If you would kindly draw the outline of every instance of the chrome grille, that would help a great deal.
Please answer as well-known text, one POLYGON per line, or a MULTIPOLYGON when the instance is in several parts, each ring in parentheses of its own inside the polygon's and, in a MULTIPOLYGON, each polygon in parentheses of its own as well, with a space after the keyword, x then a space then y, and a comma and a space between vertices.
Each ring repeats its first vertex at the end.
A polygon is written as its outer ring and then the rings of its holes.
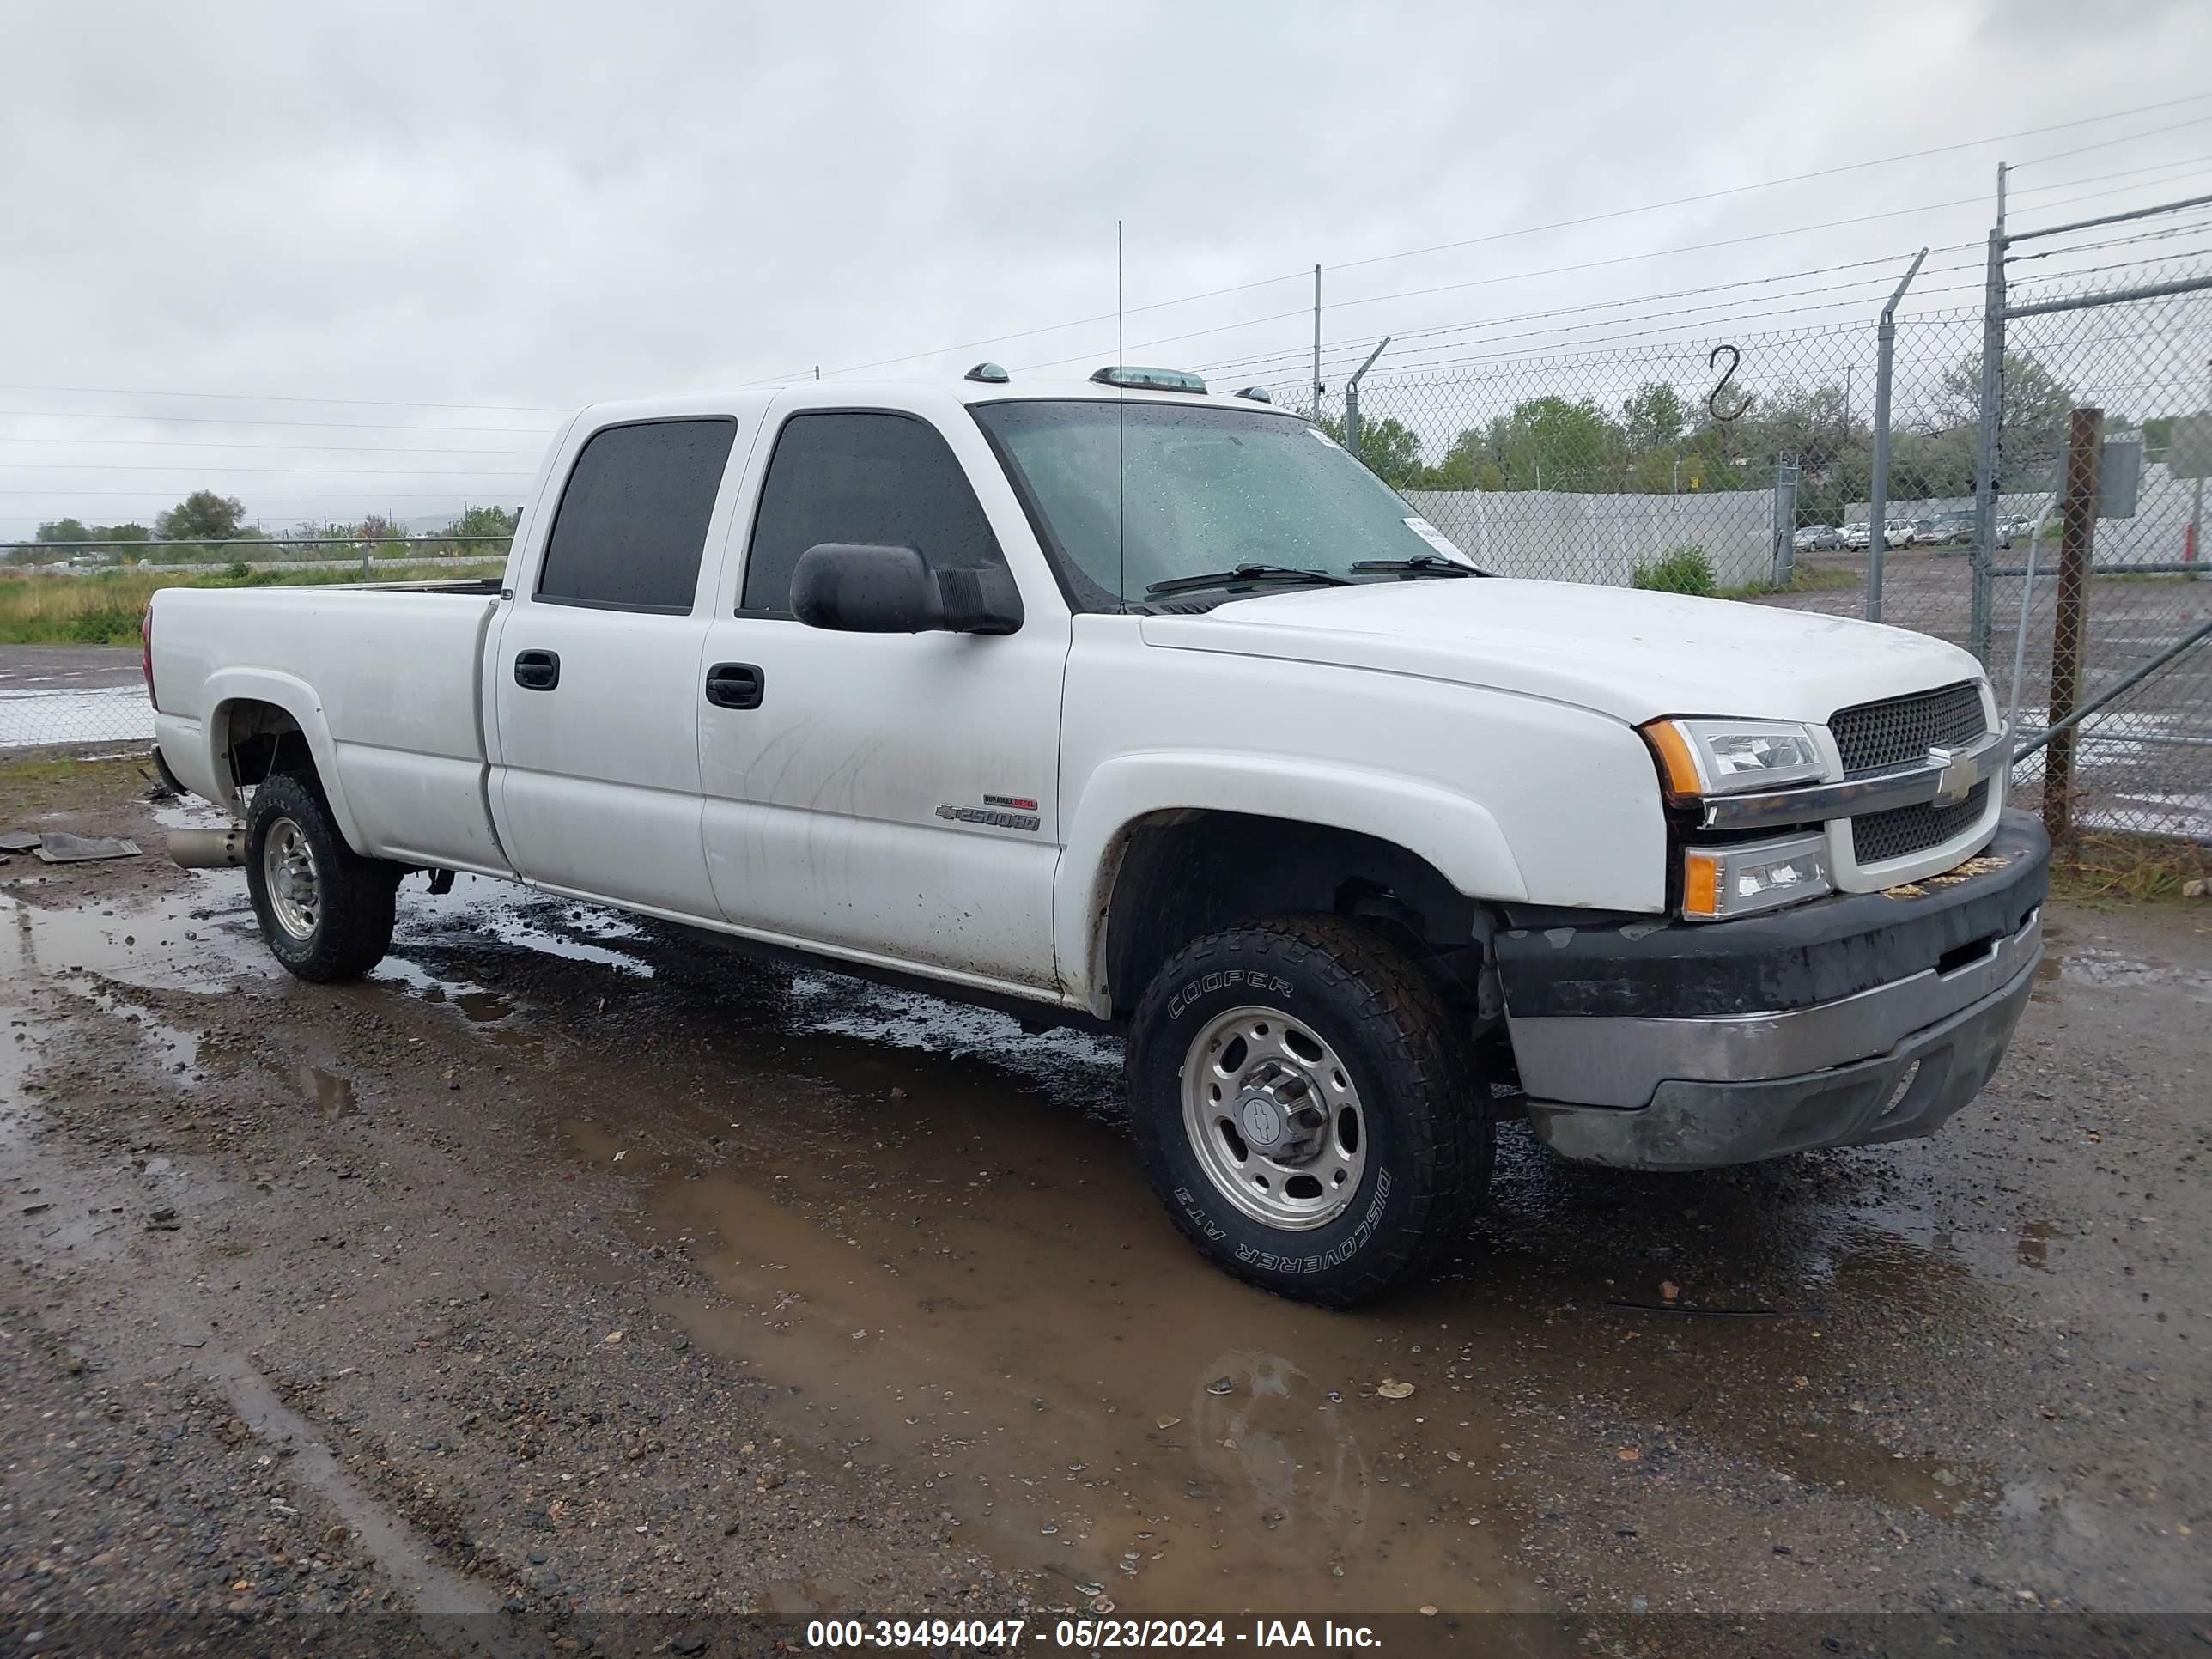
POLYGON ((1923 852, 1964 833, 1978 821, 1987 805, 1990 784, 1986 779, 1955 805, 1929 802, 1864 815, 1850 819, 1855 859, 1862 866, 1923 852))
POLYGON ((1859 705, 1837 712, 1827 722, 1839 750, 1847 778, 1923 758, 1930 747, 1962 748, 1985 734, 1987 728, 1978 684, 1970 680, 1934 690, 1859 705))

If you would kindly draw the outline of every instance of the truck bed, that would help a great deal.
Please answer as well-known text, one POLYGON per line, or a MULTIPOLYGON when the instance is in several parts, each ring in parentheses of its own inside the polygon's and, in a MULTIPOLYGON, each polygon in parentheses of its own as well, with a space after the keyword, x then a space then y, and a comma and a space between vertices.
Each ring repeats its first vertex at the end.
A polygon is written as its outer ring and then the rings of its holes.
POLYGON ((216 800, 228 798, 224 760, 227 709, 241 702, 269 703, 294 713, 303 730, 326 729, 331 754, 318 757, 325 787, 367 850, 399 860, 501 871, 507 869, 485 803, 486 749, 481 698, 487 629, 499 609, 497 578, 434 582, 161 590, 154 599, 152 648, 159 738, 166 758, 186 786, 216 800))

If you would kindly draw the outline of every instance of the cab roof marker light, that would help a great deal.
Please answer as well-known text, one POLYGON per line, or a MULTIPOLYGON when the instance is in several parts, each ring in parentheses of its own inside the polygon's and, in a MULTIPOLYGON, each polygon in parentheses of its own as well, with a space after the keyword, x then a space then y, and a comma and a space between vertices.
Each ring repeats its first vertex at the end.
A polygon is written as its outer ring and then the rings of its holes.
POLYGON ((1010 374, 1005 368, 994 362, 986 361, 974 365, 962 376, 966 380, 991 384, 1006 384, 1010 380, 1010 374))
POLYGON ((1272 396, 1265 386, 1253 386, 1243 388, 1234 394, 1237 398, 1263 404, 1272 404, 1272 396))
POLYGON ((1128 389, 1160 390, 1205 394, 1208 389, 1202 378, 1192 373, 1176 369, 1127 365, 1108 365, 1097 369, 1089 378, 1092 382, 1128 389))

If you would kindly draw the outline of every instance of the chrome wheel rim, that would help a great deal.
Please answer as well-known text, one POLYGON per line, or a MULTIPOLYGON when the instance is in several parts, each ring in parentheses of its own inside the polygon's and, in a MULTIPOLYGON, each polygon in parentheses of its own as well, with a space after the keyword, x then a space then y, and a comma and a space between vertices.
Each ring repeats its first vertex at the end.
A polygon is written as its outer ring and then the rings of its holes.
POLYGON ((319 878, 311 849, 298 823, 286 817, 272 824, 264 842, 263 872, 270 911, 284 933, 303 942, 313 936, 319 917, 320 900, 319 878))
POLYGON ((1369 1147, 1368 1127, 1352 1073, 1330 1045, 1306 1024, 1272 1007, 1243 1005, 1215 1016, 1195 1034, 1186 1053, 1181 1079, 1183 1127, 1200 1168, 1218 1193, 1242 1213, 1273 1229, 1303 1231, 1324 1225, 1343 1213, 1360 1186, 1369 1147))

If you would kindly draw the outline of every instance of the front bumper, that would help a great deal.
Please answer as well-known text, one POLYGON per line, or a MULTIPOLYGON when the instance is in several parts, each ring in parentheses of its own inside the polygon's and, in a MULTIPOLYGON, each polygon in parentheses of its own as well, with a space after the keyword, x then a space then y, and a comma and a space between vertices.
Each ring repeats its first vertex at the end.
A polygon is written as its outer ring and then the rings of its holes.
POLYGON ((1511 1038, 1535 1133, 1565 1156, 1620 1167, 1708 1168, 1815 1148, 1927 1135, 1978 1093, 2003 1054, 2041 957, 2040 907, 2047 888, 2049 842, 2032 817, 2007 812, 1989 847, 1954 872, 1883 893, 1839 896, 1737 922, 1674 925, 1646 919, 1588 927, 1513 928, 1496 946, 1511 1038))

